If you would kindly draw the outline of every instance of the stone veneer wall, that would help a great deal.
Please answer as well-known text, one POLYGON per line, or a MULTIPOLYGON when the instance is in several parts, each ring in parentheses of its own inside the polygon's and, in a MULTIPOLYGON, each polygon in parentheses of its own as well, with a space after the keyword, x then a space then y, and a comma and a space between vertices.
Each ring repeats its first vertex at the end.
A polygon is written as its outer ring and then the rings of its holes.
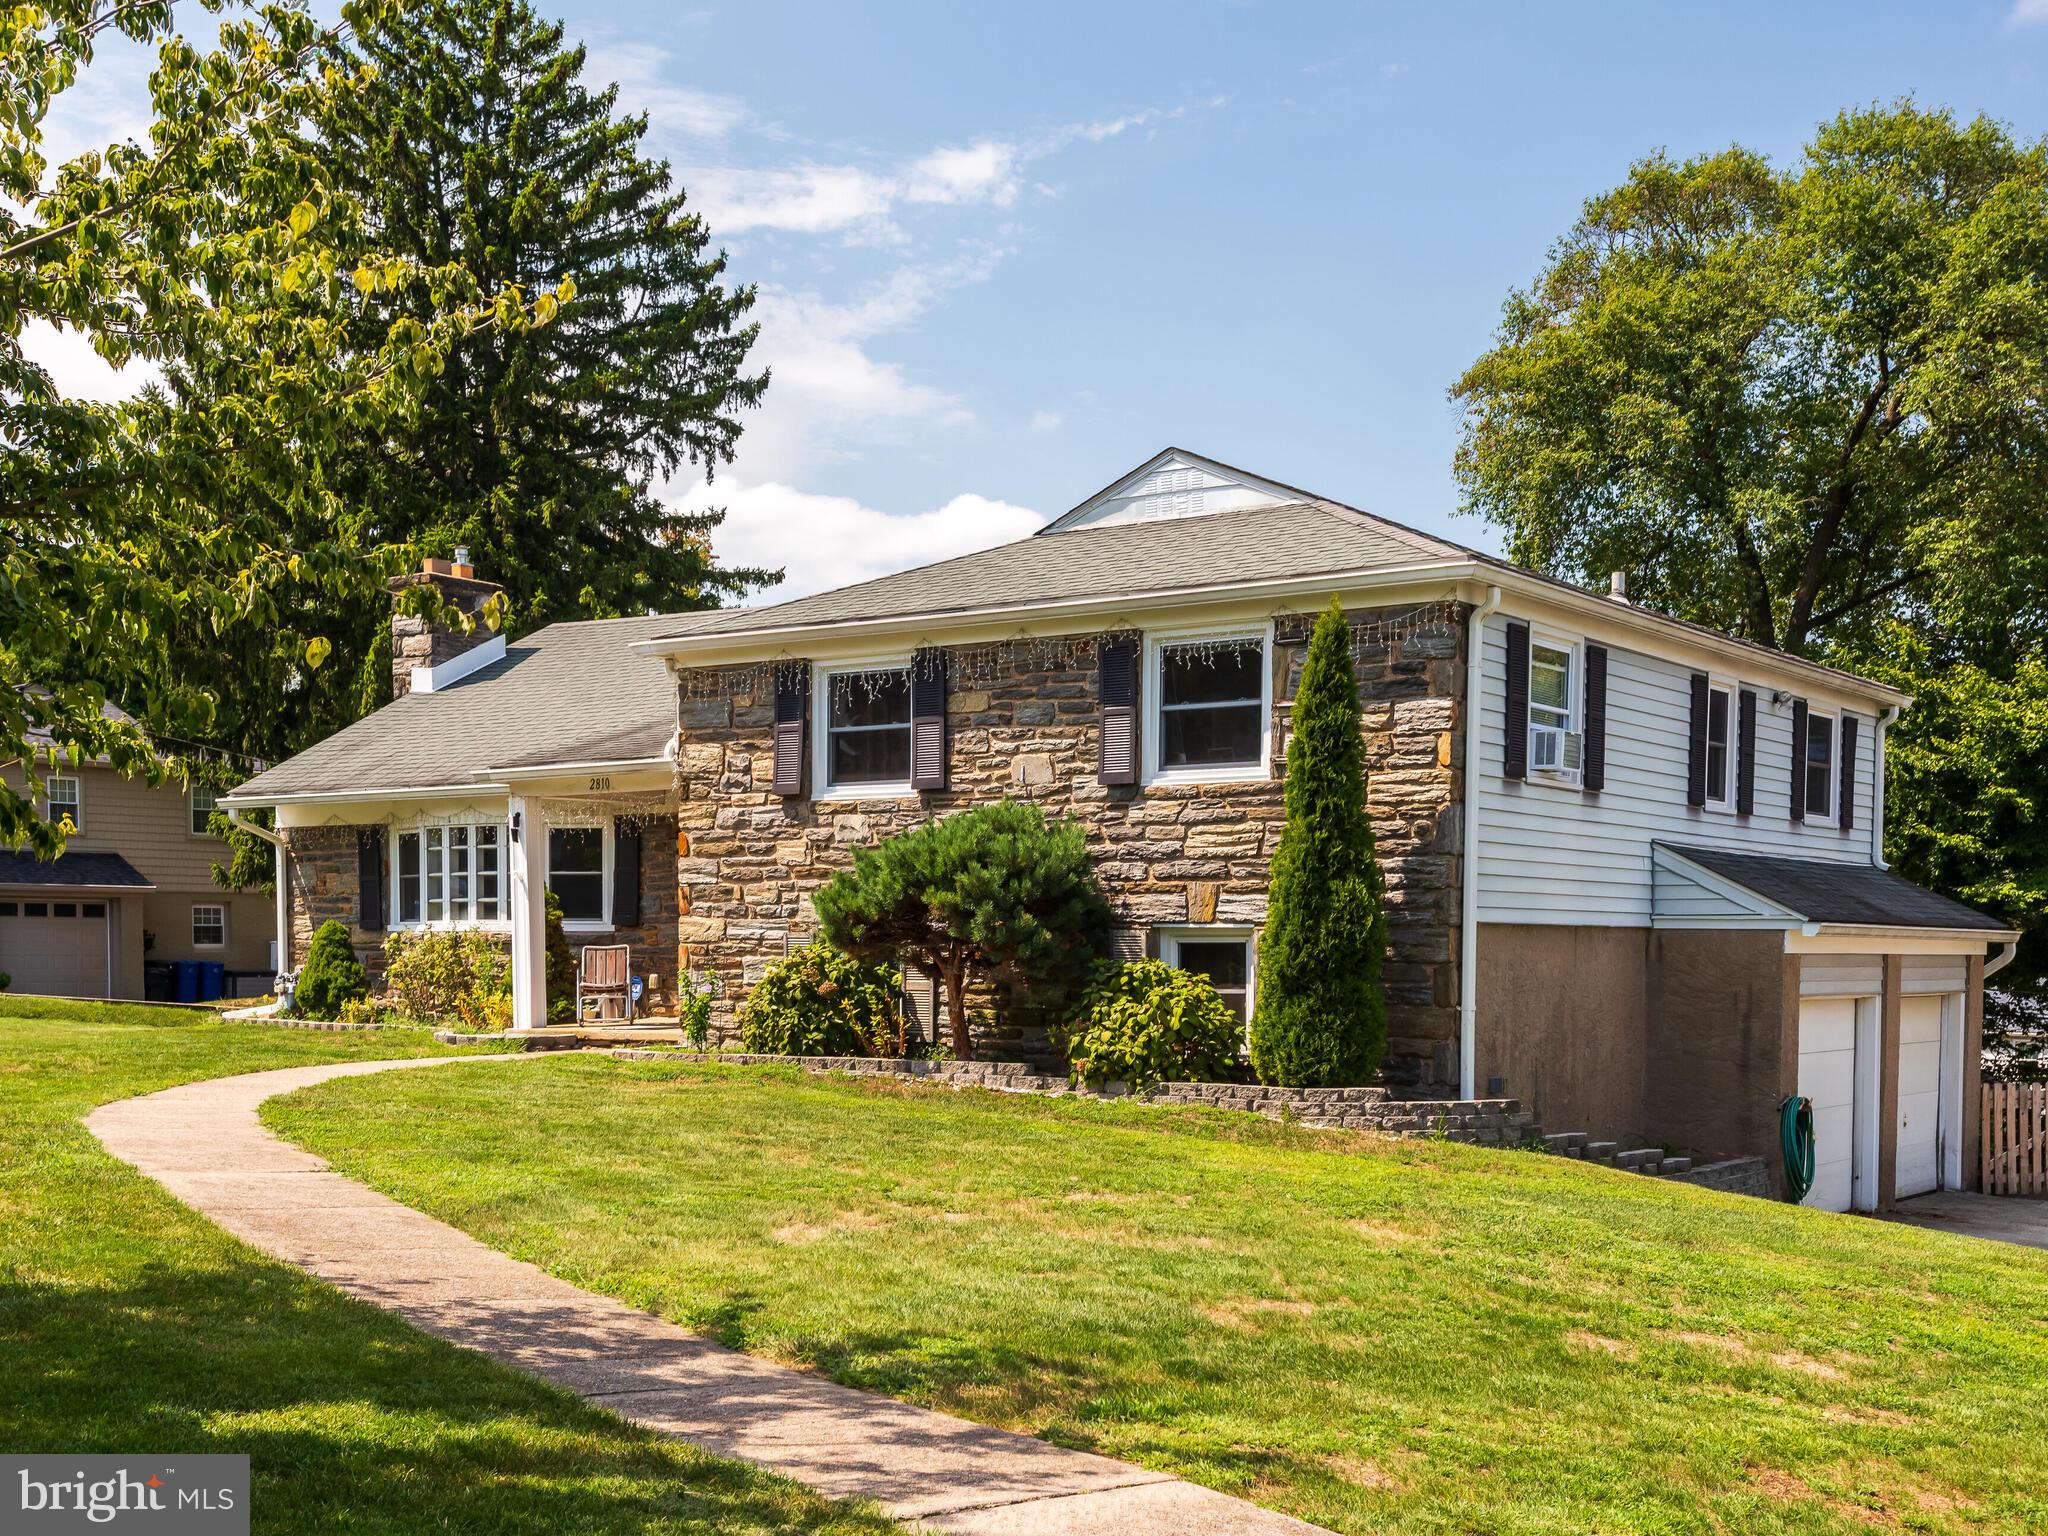
MULTIPOLYGON (((991 680, 954 680, 948 693, 949 789, 877 800, 784 799, 771 792, 772 697, 746 691, 759 674, 752 668, 715 669, 684 679, 678 758, 680 931, 687 968, 717 973, 724 987, 714 1016, 722 1039, 736 1037, 733 1010, 768 962, 816 935, 809 895, 851 862, 851 851, 923 821, 1009 794, 1082 821, 1118 923, 1134 930, 1189 923, 1262 923, 1269 869, 1284 813, 1282 782, 1108 788, 1097 783, 1097 679, 1093 661, 1067 668, 1039 668, 1020 647, 991 680)), ((1455 1082, 1464 610, 1453 620, 1412 636, 1363 645, 1358 668, 1372 812, 1387 886, 1391 952, 1384 975, 1390 1004, 1389 1078, 1403 1083, 1455 1082)), ((1285 742, 1285 717, 1313 617, 1288 616, 1276 623, 1276 741, 1285 742)), ((986 1051, 1025 1056, 1042 1053, 1043 1040, 1011 1030, 990 1033, 986 1051)), ((1354 620, 1399 616, 1393 611, 1353 613, 1354 620)))
MULTIPOLYGON (((286 836, 290 849, 290 892, 291 968, 303 963, 314 932, 326 921, 337 918, 348 925, 355 950, 369 972, 373 991, 383 984, 385 929, 367 930, 357 924, 359 883, 357 853, 359 833, 368 829, 383 838, 385 826, 339 825, 288 829, 286 836)), ((632 945, 634 973, 659 977, 660 985, 642 1004, 643 1011, 668 1011, 674 1004, 678 954, 678 888, 675 875, 676 820, 664 814, 641 819, 640 923, 631 927, 569 933, 572 950, 587 944, 626 942, 632 945)), ((393 877, 387 854, 385 874, 387 892, 393 877)))

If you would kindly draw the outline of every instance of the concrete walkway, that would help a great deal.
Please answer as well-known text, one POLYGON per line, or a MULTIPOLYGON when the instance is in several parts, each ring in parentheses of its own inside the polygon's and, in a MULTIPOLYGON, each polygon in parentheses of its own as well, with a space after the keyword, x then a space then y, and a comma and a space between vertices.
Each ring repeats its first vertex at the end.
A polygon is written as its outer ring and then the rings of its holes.
POLYGON ((1029 1532, 1041 1536, 1303 1536, 1321 1529, 1154 1471, 871 1395, 719 1347, 620 1302, 573 1287, 332 1171, 322 1160, 272 1135, 256 1118, 263 1100, 333 1078, 486 1059, 472 1056, 300 1067, 203 1081, 100 1107, 85 1122, 109 1150, 237 1237, 441 1337, 576 1392, 636 1423, 795 1479, 832 1498, 873 1500, 892 1516, 930 1530, 976 1536, 1029 1532))

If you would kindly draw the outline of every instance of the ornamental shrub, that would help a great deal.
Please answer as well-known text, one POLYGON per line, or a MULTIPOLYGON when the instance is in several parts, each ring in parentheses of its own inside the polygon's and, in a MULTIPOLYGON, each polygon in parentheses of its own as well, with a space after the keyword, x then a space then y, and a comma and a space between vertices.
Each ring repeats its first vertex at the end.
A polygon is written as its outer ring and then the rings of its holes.
POLYGON ((301 1018, 330 1021, 338 1019, 344 1004, 367 996, 367 975, 351 944, 349 928, 339 920, 329 919, 316 930, 294 992, 294 1013, 301 1018))
POLYGON ((551 890, 546 893, 544 925, 545 941, 546 1015, 550 1023, 564 1023, 572 1020, 575 1013, 578 972, 578 960, 568 941, 561 904, 556 894, 551 890))
POLYGON ((1049 823, 1038 806, 1005 799, 914 827, 877 845, 856 850, 853 865, 812 897, 826 941, 869 963, 914 963, 938 978, 946 993, 955 1059, 974 1057, 966 996, 973 985, 998 980, 1021 982, 1030 1006, 1056 1017, 1106 950, 1111 914, 1096 885, 1081 826, 1070 819, 1049 823))
POLYGON ((1205 1081, 1227 1077, 1237 1062, 1243 1025, 1205 977, 1155 960, 1098 964, 1064 1044, 1073 1075, 1084 1082, 1123 1081, 1140 1086, 1164 1080, 1205 1081))
POLYGON ((1315 624, 1292 712, 1293 736, 1286 755, 1285 821, 1270 873, 1268 917, 1259 939, 1256 998, 1250 1031, 1251 1060, 1262 1081, 1288 1086, 1358 1085, 1376 1078, 1385 1050, 1386 1004, 1379 979, 1387 942, 1382 879, 1365 801, 1360 711, 1346 620, 1335 599, 1315 624))
POLYGON ((893 966, 864 963, 827 944, 816 941, 771 964, 739 1010, 742 1046, 746 1052, 765 1054, 870 1056, 902 1054, 901 975, 893 966))
POLYGON ((488 933, 472 929, 390 934, 385 941, 387 994, 400 1013, 418 1020, 458 1019, 472 1029, 499 1011, 485 999, 510 995, 510 948, 488 933))
POLYGON ((693 1050, 702 1051, 709 1049, 711 1042, 711 1019, 713 996, 708 986, 701 990, 686 971, 679 980, 678 1005, 681 1034, 693 1050))

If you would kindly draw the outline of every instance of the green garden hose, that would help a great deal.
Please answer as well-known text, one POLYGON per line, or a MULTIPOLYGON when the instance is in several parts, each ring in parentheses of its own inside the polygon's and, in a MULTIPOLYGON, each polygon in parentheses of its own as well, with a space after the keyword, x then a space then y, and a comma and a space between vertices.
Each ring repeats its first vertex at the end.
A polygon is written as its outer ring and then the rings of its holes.
POLYGON ((1787 1183, 1794 1203, 1802 1201, 1812 1187, 1815 1174, 1815 1148, 1811 1100, 1793 1094, 1785 1098, 1780 1109, 1781 1147, 1787 1183))

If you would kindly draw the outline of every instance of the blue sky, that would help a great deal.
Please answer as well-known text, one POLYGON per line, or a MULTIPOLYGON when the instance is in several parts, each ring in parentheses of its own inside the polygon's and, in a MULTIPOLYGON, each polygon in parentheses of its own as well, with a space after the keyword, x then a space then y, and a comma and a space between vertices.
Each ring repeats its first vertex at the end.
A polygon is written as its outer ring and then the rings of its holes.
POLYGON ((760 288, 761 354, 776 376, 733 465, 710 490, 678 482, 674 499, 728 503, 727 558, 790 567, 789 595, 1019 535, 1170 442, 1471 542, 1492 545, 1485 525, 1458 515, 1450 465, 1458 423, 1445 389, 1486 344, 1503 296, 1530 277, 1582 202, 1656 147, 1682 156, 1739 143, 1790 158, 1819 121, 1843 107, 1902 96, 2002 119, 2027 138, 2048 132, 2048 0, 1894 4, 1253 6, 1248 4, 668 5, 639 0, 538 0, 591 46, 590 76, 617 80, 731 257, 733 277, 760 288))

